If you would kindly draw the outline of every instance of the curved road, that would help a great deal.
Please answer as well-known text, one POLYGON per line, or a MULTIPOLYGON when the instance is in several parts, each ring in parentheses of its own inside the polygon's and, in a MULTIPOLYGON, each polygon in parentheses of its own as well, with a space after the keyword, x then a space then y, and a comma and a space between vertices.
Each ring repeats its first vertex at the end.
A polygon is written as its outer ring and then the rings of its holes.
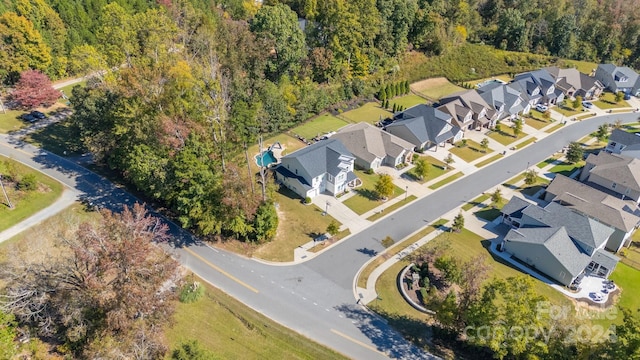
MULTIPOLYGON (((174 225, 170 224, 178 245, 170 249, 187 268, 252 308, 289 327, 352 358, 359 359, 382 359, 387 357, 407 359, 420 359, 433 357, 411 345, 381 320, 356 303, 353 287, 354 277, 363 264, 370 259, 370 253, 384 250, 379 241, 388 235, 395 239, 403 238, 478 195, 525 170, 527 163, 535 164, 547 158, 568 143, 596 130, 599 125, 619 119, 624 122, 636 121, 638 113, 606 115, 570 124, 541 140, 402 208, 305 263, 281 266, 269 265, 195 242, 191 236, 174 225)), ((0 152, 46 173, 89 197, 93 201, 115 209, 124 204, 133 204, 137 199, 102 178, 71 162, 31 146, 18 143, 6 136, 0 136, 0 152)))

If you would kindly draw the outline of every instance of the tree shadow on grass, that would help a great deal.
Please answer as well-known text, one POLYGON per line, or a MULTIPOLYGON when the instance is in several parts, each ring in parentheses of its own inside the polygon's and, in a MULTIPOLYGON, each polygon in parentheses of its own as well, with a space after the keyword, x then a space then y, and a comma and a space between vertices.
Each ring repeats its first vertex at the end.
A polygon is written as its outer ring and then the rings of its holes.
POLYGON ((368 199, 368 200, 375 201, 379 200, 378 195, 376 192, 370 189, 357 189, 356 191, 359 195, 364 197, 368 199))

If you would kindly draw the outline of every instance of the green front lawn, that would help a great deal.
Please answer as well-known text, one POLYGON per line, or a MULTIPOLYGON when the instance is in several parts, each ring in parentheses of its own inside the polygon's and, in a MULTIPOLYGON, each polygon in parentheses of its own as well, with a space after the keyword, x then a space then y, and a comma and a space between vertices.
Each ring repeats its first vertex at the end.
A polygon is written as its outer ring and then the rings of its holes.
POLYGON ((16 177, 18 181, 28 174, 34 174, 37 182, 37 189, 28 191, 26 190, 18 190, 15 181, 10 181, 6 178, 8 173, 3 164, 0 164, 0 174, 3 174, 3 183, 8 197, 14 208, 9 208, 3 193, 0 192, 0 232, 13 226, 26 219, 37 212, 47 207, 56 201, 60 196, 63 190, 63 185, 57 181, 16 161, 0 155, 0 162, 8 162, 15 170, 16 177))
POLYGON ((503 124, 501 127, 500 131, 492 131, 488 136, 496 141, 497 141, 503 145, 508 145, 517 140, 528 135, 522 131, 517 138, 513 134, 513 129, 510 127, 503 124))
POLYGON ((343 113, 342 116, 350 121, 355 122, 364 122, 375 123, 379 121, 392 116, 393 115, 391 112, 381 108, 377 102, 370 102, 356 109, 343 113))
POLYGON ((553 156, 541 162, 536 165, 538 168, 542 169, 549 165, 550 165, 556 161, 557 159, 557 157, 553 156))
POLYGON ((530 126, 538 130, 539 130, 549 125, 552 122, 544 120, 535 118, 527 118, 525 124, 526 125, 530 126))
MULTIPOLYGON (((363 182, 362 186, 356 189, 357 194, 344 201, 343 204, 359 215, 361 215, 383 204, 383 203, 378 197, 374 190, 375 184, 378 180, 379 176, 378 174, 369 175, 362 171, 356 170, 355 173, 363 182)), ((394 192, 388 199, 392 199, 404 193, 406 191, 394 185, 394 192)))
POLYGON ((488 148, 486 150, 482 149, 480 144, 472 140, 468 139, 464 147, 462 141, 455 144, 455 147, 450 149, 449 151, 462 159, 467 162, 471 162, 492 152, 492 149, 488 148))
POLYGON ((254 252, 252 256, 271 261, 291 261, 294 259, 293 252, 295 248, 311 241, 316 237, 326 232, 327 227, 331 221, 335 219, 329 215, 322 216, 323 210, 314 205, 308 205, 302 204, 302 199, 290 190, 283 187, 276 195, 276 202, 278 206, 279 222, 276 236, 274 240, 268 243, 263 245, 254 252))
POLYGON ((416 105, 421 104, 425 104, 427 101, 423 98, 417 95, 413 94, 410 94, 398 97, 393 99, 389 100, 391 109, 394 103, 407 109, 416 105))
POLYGON ((447 168, 446 164, 441 161, 430 156, 420 156, 424 159, 431 165, 429 168, 428 174, 422 179, 419 179, 417 175, 416 176, 413 168, 406 172, 407 176, 414 180, 419 182, 422 184, 426 182, 430 181, 452 170, 451 168, 447 168))
POLYGON ((295 135, 299 135, 309 140, 319 135, 322 135, 332 131, 335 131, 348 124, 346 121, 333 116, 331 114, 325 113, 309 121, 290 130, 291 133, 295 135))
POLYGON ((569 176, 576 170, 581 167, 584 166, 585 162, 584 161, 580 161, 576 163, 572 164, 564 161, 552 167, 552 168, 548 170, 553 173, 560 174, 561 174, 568 177, 569 176))
POLYGON ((0 133, 7 133, 13 131, 18 130, 28 125, 17 117, 25 113, 24 111, 14 110, 6 110, 6 113, 2 113, 0 110, 0 133))
POLYGON ((567 100, 568 104, 564 106, 560 105, 557 106, 554 110, 562 114, 566 117, 568 117, 580 114, 584 111, 586 111, 581 104, 578 108, 574 108, 571 100, 567 100))
POLYGON ((601 109, 625 108, 631 107, 626 100, 620 100, 617 104, 615 101, 615 94, 608 92, 604 92, 600 97, 598 101, 594 101, 593 104, 601 109))
POLYGON ((195 303, 177 303, 173 321, 168 323, 166 327, 166 336, 170 352, 183 342, 196 339, 202 347, 210 351, 214 359, 230 359, 237 358, 241 354, 242 359, 346 359, 344 356, 272 320, 256 311, 251 309, 229 295, 198 278, 193 278, 205 286, 205 295, 195 303))

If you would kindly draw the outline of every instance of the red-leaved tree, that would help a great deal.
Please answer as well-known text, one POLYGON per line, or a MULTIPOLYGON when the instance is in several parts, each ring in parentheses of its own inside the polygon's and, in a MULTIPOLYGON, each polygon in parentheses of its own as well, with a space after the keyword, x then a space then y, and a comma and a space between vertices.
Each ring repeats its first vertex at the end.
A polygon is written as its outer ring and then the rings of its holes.
POLYGON ((41 72, 36 70, 28 70, 21 73, 19 81, 15 84, 15 89, 11 95, 12 99, 22 108, 29 109, 40 106, 50 106, 61 96, 60 92, 52 87, 51 82, 47 76, 41 72))

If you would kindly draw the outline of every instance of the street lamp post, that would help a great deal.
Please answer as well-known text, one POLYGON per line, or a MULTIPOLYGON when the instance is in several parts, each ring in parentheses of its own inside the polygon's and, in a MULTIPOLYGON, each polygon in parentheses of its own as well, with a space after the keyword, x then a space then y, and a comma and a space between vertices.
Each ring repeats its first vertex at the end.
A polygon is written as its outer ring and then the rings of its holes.
POLYGON ((408 192, 408 185, 406 185, 405 188, 405 201, 407 200, 408 192))
POLYGON ((328 214, 328 208, 330 205, 329 201, 326 201, 325 213, 324 211, 323 216, 328 214))

